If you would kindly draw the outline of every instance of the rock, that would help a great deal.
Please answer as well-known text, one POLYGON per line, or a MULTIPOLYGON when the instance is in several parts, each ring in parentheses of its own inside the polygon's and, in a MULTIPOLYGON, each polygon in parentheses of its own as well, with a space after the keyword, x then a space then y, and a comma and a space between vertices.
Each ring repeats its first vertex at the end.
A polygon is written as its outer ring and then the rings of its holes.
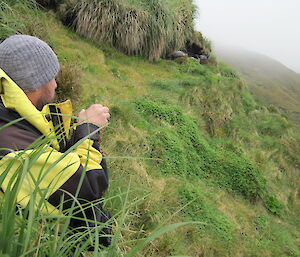
POLYGON ((200 64, 207 64, 208 60, 208 57, 205 55, 200 55, 200 64))
POLYGON ((187 57, 188 55, 188 54, 182 51, 175 51, 168 56, 172 59, 174 59, 182 57, 187 57))

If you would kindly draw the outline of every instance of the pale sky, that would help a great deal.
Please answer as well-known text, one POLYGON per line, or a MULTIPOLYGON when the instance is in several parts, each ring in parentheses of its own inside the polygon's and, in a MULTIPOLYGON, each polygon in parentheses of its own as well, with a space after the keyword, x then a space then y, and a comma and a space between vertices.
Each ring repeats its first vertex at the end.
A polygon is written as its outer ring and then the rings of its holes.
POLYGON ((238 46, 267 55, 281 62, 290 68, 300 73, 300 0, 193 0, 198 7, 198 17, 196 20, 196 29, 213 42, 234 46, 238 46))

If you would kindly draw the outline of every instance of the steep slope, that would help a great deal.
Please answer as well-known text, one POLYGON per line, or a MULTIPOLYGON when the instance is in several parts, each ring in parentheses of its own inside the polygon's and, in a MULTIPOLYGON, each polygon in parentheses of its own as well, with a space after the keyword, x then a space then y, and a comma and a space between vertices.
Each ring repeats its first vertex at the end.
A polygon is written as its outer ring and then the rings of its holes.
MULTIPOLYGON (((102 149, 106 154, 110 170, 111 185, 106 197, 105 205, 113 214, 115 234, 111 248, 95 250, 94 256, 287 256, 300 256, 299 241, 299 214, 300 200, 299 195, 300 139, 293 131, 287 119, 268 106, 259 104, 254 100, 247 87, 231 68, 221 65, 202 65, 187 58, 181 65, 173 61, 161 60, 153 62, 141 57, 129 57, 102 43, 96 44, 79 36, 62 25, 52 12, 26 12, 22 9, 21 18, 28 32, 44 38, 54 49, 63 65, 58 87, 68 86, 69 95, 76 101, 76 112, 94 103, 102 103, 109 106, 112 115, 110 123, 103 133, 102 149), (185 226, 177 227, 183 221, 185 226), (74 87, 78 87, 75 96, 74 87)), ((57 217, 45 217, 33 210, 36 219, 30 223, 22 215, 6 240, 22 249, 24 253, 36 254, 35 249, 42 256, 67 256, 67 245, 79 247, 84 243, 68 235, 58 233, 60 226, 53 226, 51 220, 57 217), (18 232, 25 223, 26 240, 24 244, 18 232)), ((0 201, 0 229, 3 222, 5 201, 0 201)), ((73 256, 80 256, 80 251, 88 251, 83 246, 72 252, 73 256)), ((95 231, 91 230, 91 238, 95 231)))
POLYGON ((78 63, 82 68, 82 99, 76 108, 84 108, 95 102, 107 104, 111 108, 112 116, 111 123, 104 135, 103 147, 108 154, 112 175, 112 184, 109 194, 114 199, 108 204, 119 222, 121 217, 117 213, 123 208, 128 213, 121 227, 122 235, 117 244, 124 250, 133 246, 128 240, 135 240, 165 224, 186 221, 200 221, 209 225, 190 226, 169 233, 141 251, 138 256, 201 255, 234 256, 239 253, 275 256, 285 252, 287 256, 295 256, 299 254, 295 240, 298 236, 296 224, 300 224, 295 211, 298 207, 297 185, 299 158, 296 153, 299 153, 298 139, 294 138, 286 119, 275 113, 271 113, 254 101, 243 83, 237 78, 232 78, 226 67, 206 67, 192 61, 182 65, 169 61, 150 62, 140 57, 128 57, 107 46, 101 45, 94 46, 64 29, 61 25, 50 23, 53 45, 62 60, 78 63), (130 190, 128 204, 124 198, 115 199, 116 194, 130 190))
POLYGON ((257 96, 262 98, 271 104, 273 104, 288 113, 293 121, 295 121, 299 129, 300 127, 300 74, 297 73, 289 69, 279 62, 268 57, 257 53, 238 48, 223 46, 219 44, 215 44, 214 49, 216 55, 220 61, 223 61, 229 64, 237 70, 246 78, 249 83, 250 87, 257 96))

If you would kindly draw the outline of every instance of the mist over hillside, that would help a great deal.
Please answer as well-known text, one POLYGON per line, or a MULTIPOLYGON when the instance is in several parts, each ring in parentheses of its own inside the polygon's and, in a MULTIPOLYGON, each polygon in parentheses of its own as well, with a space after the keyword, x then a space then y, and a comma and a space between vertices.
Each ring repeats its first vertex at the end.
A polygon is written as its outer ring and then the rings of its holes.
POLYGON ((300 74, 288 68, 281 63, 267 56, 240 48, 236 47, 222 45, 222 44, 217 43, 213 45, 214 53, 219 60, 227 63, 240 72, 247 81, 254 94, 259 98, 261 98, 270 104, 272 104, 285 111, 296 124, 297 127, 300 128, 300 74))

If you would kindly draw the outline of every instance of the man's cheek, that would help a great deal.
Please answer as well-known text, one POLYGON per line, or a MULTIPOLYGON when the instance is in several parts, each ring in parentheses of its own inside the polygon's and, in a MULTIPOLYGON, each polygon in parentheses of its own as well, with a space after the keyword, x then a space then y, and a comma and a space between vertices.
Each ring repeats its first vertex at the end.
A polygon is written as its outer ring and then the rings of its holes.
POLYGON ((53 102, 58 100, 57 95, 57 93, 55 91, 54 93, 51 101, 53 102))

